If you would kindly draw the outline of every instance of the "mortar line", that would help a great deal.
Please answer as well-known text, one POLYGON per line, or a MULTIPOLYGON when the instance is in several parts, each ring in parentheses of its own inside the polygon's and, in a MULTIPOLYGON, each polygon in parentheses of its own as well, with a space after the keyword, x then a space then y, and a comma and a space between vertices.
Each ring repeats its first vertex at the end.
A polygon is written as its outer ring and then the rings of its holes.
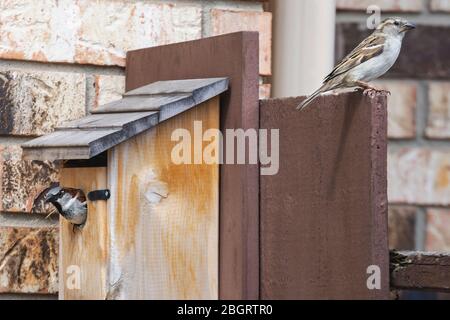
MULTIPOLYGON (((390 16, 396 16, 406 18, 413 21, 417 24, 421 25, 440 26, 450 26, 450 14, 438 12, 432 13, 425 10, 422 12, 390 12, 386 11, 382 12, 382 18, 390 16)), ((362 11, 355 12, 347 11, 338 11, 336 17, 336 23, 359 23, 364 24, 366 20, 369 15, 362 11)))
POLYGON ((56 214, 51 217, 46 219, 46 215, 42 214, 34 214, 19 212, 15 213, 5 212, 0 212, 0 227, 16 227, 20 228, 23 227, 34 228, 57 227, 59 226, 59 218, 56 214))
POLYGON ((416 115, 415 113, 416 119, 416 138, 419 143, 429 142, 425 137, 426 135, 426 131, 428 123, 429 106, 428 87, 427 83, 424 81, 419 81, 417 84, 417 92, 416 115))
POLYGON ((24 60, 14 60, 0 59, 0 69, 7 70, 15 69, 16 70, 30 71, 53 72, 59 72, 76 73, 92 75, 125 75, 125 68, 117 66, 108 66, 76 64, 63 63, 53 62, 43 62, 24 60))

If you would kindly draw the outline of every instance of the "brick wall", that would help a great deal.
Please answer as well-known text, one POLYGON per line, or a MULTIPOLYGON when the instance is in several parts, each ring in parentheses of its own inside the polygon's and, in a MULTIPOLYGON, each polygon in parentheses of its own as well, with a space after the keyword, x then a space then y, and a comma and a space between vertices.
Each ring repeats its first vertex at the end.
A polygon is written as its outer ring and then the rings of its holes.
POLYGON ((388 75, 378 82, 379 86, 389 89, 393 93, 389 100, 389 134, 390 140, 388 160, 388 187, 390 207, 389 217, 390 227, 390 247, 399 249, 438 250, 450 251, 450 53, 450 0, 337 0, 338 13, 337 20, 337 57, 341 57, 352 48, 369 33, 365 26, 365 11, 368 5, 378 5, 383 11, 384 16, 403 16, 418 24, 418 28, 409 34, 405 39, 400 59, 388 75))
POLYGON ((138 1, 120 0, 49 0, 43 1, 18 0, 0 2, 0 125, 0 298, 55 297, 57 290, 58 224, 57 217, 45 218, 46 208, 41 208, 35 213, 30 213, 33 197, 52 181, 58 181, 58 163, 21 160, 20 144, 35 136, 50 132, 61 122, 81 117, 97 106, 119 98, 124 89, 124 76, 125 54, 127 50, 160 45, 242 30, 260 31, 261 52, 260 56, 261 92, 262 97, 270 95, 270 86, 266 80, 271 73, 271 14, 264 11, 264 1, 142 0, 138 1))

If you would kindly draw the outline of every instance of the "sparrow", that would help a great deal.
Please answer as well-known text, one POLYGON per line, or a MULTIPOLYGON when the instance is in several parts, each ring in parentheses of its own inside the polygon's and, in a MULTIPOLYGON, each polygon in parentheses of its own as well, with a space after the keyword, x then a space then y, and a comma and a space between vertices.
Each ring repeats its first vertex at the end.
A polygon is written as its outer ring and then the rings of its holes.
POLYGON ((357 47, 340 62, 324 80, 323 85, 298 106, 296 110, 302 110, 308 106, 319 94, 337 89, 346 88, 355 88, 362 89, 366 92, 371 90, 380 91, 367 83, 378 78, 384 74, 393 66, 399 55, 405 34, 410 30, 415 29, 415 25, 404 19, 395 17, 386 19, 379 24, 374 32, 360 43, 357 47))
POLYGON ((61 216, 77 227, 81 227, 85 224, 87 217, 87 207, 86 198, 82 190, 73 188, 69 188, 57 186, 53 186, 46 189, 38 196, 34 202, 37 203, 42 200, 46 203, 50 203, 54 206, 61 216))

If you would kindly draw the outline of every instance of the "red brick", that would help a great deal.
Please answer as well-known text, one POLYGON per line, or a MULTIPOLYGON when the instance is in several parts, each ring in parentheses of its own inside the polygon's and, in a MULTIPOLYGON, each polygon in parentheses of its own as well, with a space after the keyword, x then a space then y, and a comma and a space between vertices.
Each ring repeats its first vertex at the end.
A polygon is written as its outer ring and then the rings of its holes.
POLYGON ((388 138, 401 139, 415 138, 416 134, 416 119, 417 93, 417 87, 416 83, 407 81, 381 80, 374 83, 377 87, 390 91, 392 93, 388 98, 388 138))
POLYGON ((122 98, 122 95, 125 91, 125 77, 118 75, 96 75, 94 84, 95 90, 95 95, 94 108, 122 98))
POLYGON ((54 127, 65 121, 77 119, 85 115, 85 75, 76 73, 47 72, 12 70, 0 71, 0 84, 2 89, 0 101, 0 134, 7 135, 33 136, 48 133, 53 131, 54 127))
MULTIPOLYGON (((22 149, 17 145, 0 145, 0 211, 13 212, 31 212, 34 200, 42 190, 49 186, 53 182, 58 181, 59 177, 59 172, 57 167, 54 163, 46 161, 28 161, 22 160, 22 149)), ((51 208, 50 205, 46 208, 37 207, 33 209, 33 212, 45 213, 51 208)))
POLYGON ((58 230, 55 228, 24 228, 0 227, 0 293, 30 293, 53 294, 57 292, 58 288, 58 230))
POLYGON ((415 207, 397 206, 389 206, 389 218, 388 222, 389 230, 389 245, 390 249, 405 250, 415 250, 415 236, 416 214, 417 209, 415 207))
POLYGON ((216 9, 211 9, 211 35, 217 35, 241 31, 258 31, 260 35, 260 75, 271 75, 271 55, 272 33, 272 14, 268 12, 244 11, 235 11, 216 9))
POLYGON ((17 0, 0 2, 0 57, 6 59, 21 59, 48 62, 46 61, 104 65, 125 65, 125 52, 129 50, 200 38, 201 34, 202 13, 200 4, 185 3, 181 1, 170 3, 143 1, 113 0, 92 1, 88 0, 71 0, 61 1, 55 0, 41 1, 17 0))
POLYGON ((450 251, 450 209, 429 209, 427 212, 426 241, 425 248, 428 251, 450 251))
POLYGON ((427 137, 431 138, 442 139, 450 139, 450 82, 431 82, 429 85, 429 90, 428 94, 429 100, 429 110, 428 123, 427 127, 426 132, 427 137))
POLYGON ((393 203, 427 205, 441 205, 445 206, 450 205, 450 151, 446 150, 416 147, 412 148, 390 149, 388 153, 388 183, 389 201, 393 203))

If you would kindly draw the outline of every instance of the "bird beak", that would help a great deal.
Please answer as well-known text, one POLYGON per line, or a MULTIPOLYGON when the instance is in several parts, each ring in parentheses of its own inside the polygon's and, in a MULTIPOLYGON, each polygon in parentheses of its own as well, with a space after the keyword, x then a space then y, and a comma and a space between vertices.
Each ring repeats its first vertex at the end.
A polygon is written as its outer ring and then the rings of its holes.
POLYGON ((404 27, 402 27, 400 32, 405 32, 416 28, 416 25, 415 25, 411 23, 407 23, 402 26, 404 27))
POLYGON ((44 199, 45 204, 46 203, 52 200, 53 196, 54 195, 46 195, 44 199))

